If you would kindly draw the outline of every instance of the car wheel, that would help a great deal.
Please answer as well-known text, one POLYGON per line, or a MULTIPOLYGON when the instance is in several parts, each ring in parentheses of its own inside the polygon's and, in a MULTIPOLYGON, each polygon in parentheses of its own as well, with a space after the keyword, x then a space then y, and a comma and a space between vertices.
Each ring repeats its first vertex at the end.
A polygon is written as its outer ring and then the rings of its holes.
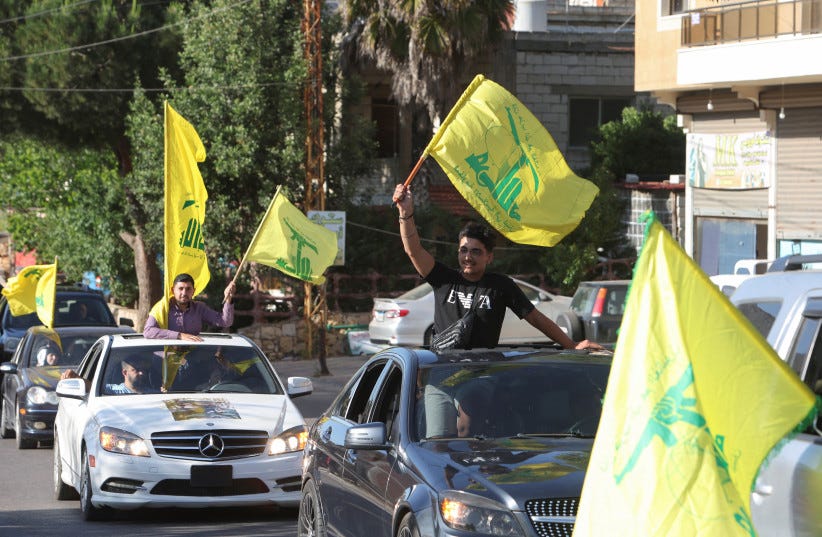
POLYGON ((54 496, 55 499, 60 501, 69 500, 75 500, 79 498, 77 491, 72 487, 66 484, 62 479, 62 465, 61 456, 57 439, 57 435, 56 432, 54 438, 53 461, 53 474, 54 496))
POLYGON ((398 528, 397 537, 420 537, 420 535, 416 522, 411 513, 407 513, 403 518, 398 528))
POLYGON ((432 325, 427 328, 424 333, 423 338, 423 345, 427 347, 429 347, 434 334, 434 326, 432 325))
POLYGON ((585 339, 582 323, 578 316, 572 312, 563 312, 558 315, 556 323, 559 327, 565 330, 567 335, 574 341, 578 342, 585 339))
POLYGON ((4 399, 0 408, 0 438, 6 439, 14 436, 14 428, 10 421, 7 417, 7 412, 6 403, 4 399))
POLYGON ((316 488, 312 480, 308 480, 303 487, 302 496, 299 508, 298 519, 298 537, 325 537, 326 533, 322 517, 318 494, 316 488))
POLYGON ((37 447, 37 441, 24 436, 21 415, 17 408, 15 420, 15 427, 16 445, 18 449, 31 449, 37 447))
POLYGON ((89 521, 101 520, 105 518, 105 510, 94 506, 91 501, 92 497, 92 487, 88 462, 88 458, 84 449, 82 455, 82 467, 80 495, 80 506, 84 520, 89 521))

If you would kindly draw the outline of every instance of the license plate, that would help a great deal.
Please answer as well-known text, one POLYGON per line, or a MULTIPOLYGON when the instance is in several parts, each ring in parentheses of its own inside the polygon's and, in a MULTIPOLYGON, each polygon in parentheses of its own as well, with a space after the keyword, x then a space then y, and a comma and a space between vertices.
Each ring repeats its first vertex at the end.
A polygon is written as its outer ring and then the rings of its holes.
POLYGON ((232 485, 233 473, 233 467, 230 465, 219 465, 215 466, 207 465, 191 466, 191 486, 196 487, 224 487, 232 485))

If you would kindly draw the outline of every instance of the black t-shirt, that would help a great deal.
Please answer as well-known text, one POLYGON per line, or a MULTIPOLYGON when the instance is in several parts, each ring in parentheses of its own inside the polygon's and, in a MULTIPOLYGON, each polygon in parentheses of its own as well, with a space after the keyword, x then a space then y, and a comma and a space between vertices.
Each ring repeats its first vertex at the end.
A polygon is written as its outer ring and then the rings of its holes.
POLYGON ((510 277, 500 274, 486 272, 478 282, 472 282, 466 279, 456 270, 447 267, 440 262, 436 262, 434 267, 425 280, 433 286, 435 301, 434 332, 439 333, 465 315, 470 309, 475 300, 479 302, 474 306, 476 317, 471 337, 471 347, 495 347, 498 342, 506 308, 510 308, 521 320, 533 310, 534 306, 510 277))

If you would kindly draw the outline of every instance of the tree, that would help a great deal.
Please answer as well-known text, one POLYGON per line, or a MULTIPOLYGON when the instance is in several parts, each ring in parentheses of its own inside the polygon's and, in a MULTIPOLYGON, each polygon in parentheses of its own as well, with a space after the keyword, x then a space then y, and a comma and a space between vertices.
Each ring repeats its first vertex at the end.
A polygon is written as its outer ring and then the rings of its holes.
POLYGON ((592 143, 592 168, 589 174, 583 174, 599 186, 600 192, 578 228, 549 251, 539 256, 540 263, 566 291, 573 291, 580 281, 590 276, 589 270, 597 261, 600 247, 612 258, 633 257, 637 254, 627 242, 625 230, 621 224, 625 219, 628 199, 614 186, 629 173, 664 175, 681 172, 685 154, 685 136, 676 125, 675 118, 649 108, 628 107, 623 110, 621 119, 600 126, 597 138, 592 143))
POLYGON ((125 245, 118 238, 121 221, 110 216, 122 213, 122 198, 116 160, 111 152, 91 149, 72 149, 61 146, 53 140, 40 140, 16 135, 0 141, 0 195, 8 212, 8 228, 20 249, 36 248, 40 262, 49 263, 58 256, 58 265, 70 281, 80 281, 86 269, 111 277, 113 294, 123 302, 129 303, 134 298, 134 287, 127 275, 131 266, 125 245))
POLYGON ((426 107, 432 126, 442 119, 464 89, 458 81, 465 80, 468 72, 500 42, 512 19, 514 7, 512 0, 449 0, 445 1, 369 0, 344 0, 346 24, 361 56, 373 61, 377 67, 392 75, 392 95, 400 105, 418 104, 426 107))
MULTIPOLYGON (((198 2, 192 3, 190 16, 201 23, 184 27, 180 63, 183 80, 179 83, 166 73, 160 74, 167 91, 151 100, 145 92, 135 95, 127 121, 128 135, 133 151, 133 171, 126 179, 126 193, 141 210, 134 212, 134 223, 149 252, 163 252, 162 222, 156 216, 162 214, 162 99, 169 99, 174 108, 195 127, 206 148, 207 157, 200 167, 209 195, 204 233, 212 275, 210 294, 218 298, 226 281, 216 276, 229 260, 239 260, 244 253, 278 185, 283 185, 283 193, 299 206, 303 197, 305 125, 302 91, 305 74, 300 27, 301 6, 287 0, 234 4, 219 0, 210 4, 198 2), (205 18, 201 15, 209 10, 219 11, 219 15, 205 18), (150 219, 140 223, 142 216, 150 219)), ((330 192, 342 192, 345 179, 362 169, 366 152, 349 151, 361 137, 355 134, 350 138, 338 135, 329 137, 328 154, 334 165, 325 185, 330 192)), ((327 100, 334 102, 338 79, 329 71, 327 100)), ((162 295, 162 287, 146 277, 154 301, 162 295)), ((332 127, 333 111, 332 107, 327 113, 327 124, 332 127)), ((328 40, 325 53, 329 55, 332 42, 328 40)))

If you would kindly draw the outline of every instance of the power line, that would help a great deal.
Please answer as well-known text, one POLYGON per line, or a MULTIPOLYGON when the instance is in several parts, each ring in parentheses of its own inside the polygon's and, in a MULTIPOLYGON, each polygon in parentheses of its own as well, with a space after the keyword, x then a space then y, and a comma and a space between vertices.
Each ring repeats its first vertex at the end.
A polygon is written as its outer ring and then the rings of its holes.
POLYGON ((193 86, 162 88, 48 88, 26 87, 0 87, 0 91, 28 91, 46 93, 131 93, 137 91, 142 91, 148 93, 155 93, 162 92, 175 93, 205 91, 218 91, 238 89, 243 89, 278 86, 284 87, 291 86, 299 87, 299 83, 271 82, 269 83, 244 84, 221 86, 193 86))
POLYGON ((98 42, 61 49, 1 58, 0 61, 13 61, 75 51, 87 49, 140 37, 209 17, 215 14, 232 9, 252 0, 241 0, 234 4, 220 8, 215 9, 201 16, 188 19, 175 23, 144 31, 98 42))
MULTIPOLYGON (((352 226, 396 237, 400 237, 399 233, 384 230, 361 224, 356 223, 347 219, 346 224, 352 226)), ((546 250, 542 247, 532 246, 520 246, 518 247, 495 247, 493 251, 504 250, 518 251, 527 250, 546 250)), ((448 241, 444 241, 432 239, 428 239, 420 237, 421 242, 453 246, 458 246, 458 242, 448 241)))
POLYGON ((30 14, 0 20, 0 24, 22 21, 47 15, 57 11, 64 11, 71 10, 72 8, 81 6, 98 0, 82 0, 75 3, 46 10, 30 14))

